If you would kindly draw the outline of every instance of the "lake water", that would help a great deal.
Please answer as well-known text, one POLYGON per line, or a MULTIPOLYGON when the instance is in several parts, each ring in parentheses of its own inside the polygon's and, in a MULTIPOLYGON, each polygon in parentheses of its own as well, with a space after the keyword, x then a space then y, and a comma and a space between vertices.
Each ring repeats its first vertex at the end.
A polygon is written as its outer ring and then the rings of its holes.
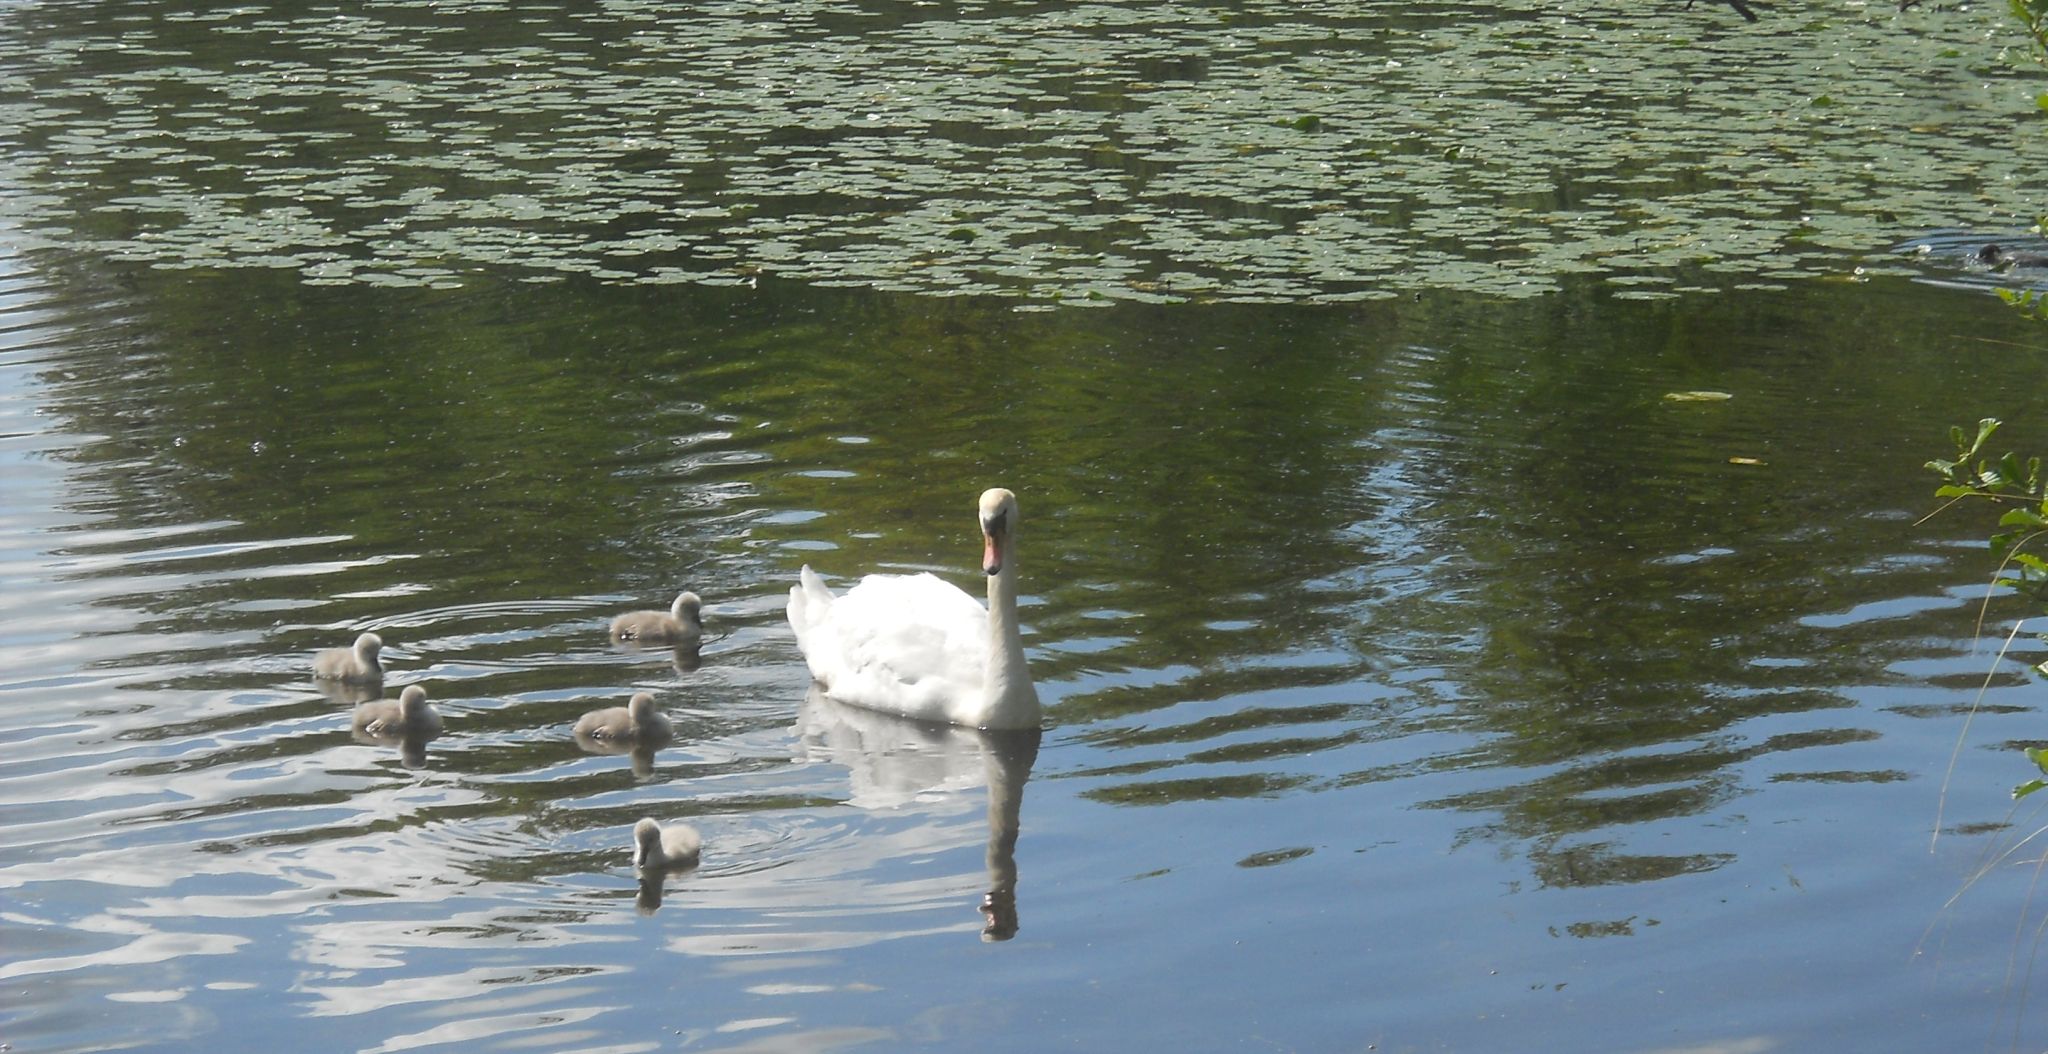
MULTIPOLYGON (((2045 646, 2025 633, 1995 654, 2023 610, 1991 607, 1983 509, 1955 509, 1923 525, 1947 428, 1986 415, 2010 421, 1999 447, 2048 450, 2048 332, 1984 294, 1997 279, 1962 258, 2043 192, 2033 126, 1953 132, 1884 123, 1909 104, 1875 90, 1824 164, 1949 165, 1940 187, 1877 174, 1884 204, 1821 171, 1758 165, 1758 199, 1677 175, 1741 140, 1637 143, 1671 150, 1636 171, 1601 163, 1643 198, 1557 191, 1546 248, 1510 245, 1478 202, 1486 173, 1435 144, 1388 186, 1384 259, 1358 250, 1365 229, 1240 207, 1291 178, 1238 171, 1216 199, 1190 198, 1191 139, 1107 179, 1134 194, 1120 221, 1035 239, 942 217, 963 257, 889 243, 916 211, 859 183, 860 116, 741 142, 763 99, 831 97, 781 64, 813 60, 854 80, 948 37, 947 20, 904 4, 710 10, 698 37, 633 4, 604 5, 613 22, 555 8, 380 4, 370 11, 30 3, 0 10, 13 128, 0 234, 0 1041, 15 1050, 816 1050, 1723 1051, 2039 1046, 2048 1000, 2036 991, 2038 808, 2007 793, 2032 773, 2045 646), (842 584, 869 570, 930 570, 978 590, 974 500, 988 485, 1020 499, 1024 641, 1047 708, 1040 736, 911 727, 818 699, 783 618, 787 588, 804 562, 842 584), (721 59, 688 157, 677 143, 596 153, 619 171, 676 175, 662 230, 634 230, 649 188, 585 173, 605 215, 575 213, 573 159, 618 129, 662 116, 613 98, 565 124, 561 109, 629 75, 629 87, 680 93, 687 63, 721 59), (309 680, 311 653, 374 630, 387 641, 385 695, 419 683, 448 732, 411 755, 352 735, 342 694, 309 680), (452 129, 418 116, 417 139, 365 134, 379 105, 446 118, 430 88, 514 91, 526 71, 574 79, 566 56, 621 55, 583 91, 527 84, 533 111, 477 105, 470 159, 486 169, 427 193, 452 129), (676 743, 648 756, 589 754, 568 733, 586 711, 652 691, 677 725, 676 743), (695 654, 623 650, 607 642, 611 615, 704 596, 708 638, 695 654), (697 825, 702 865, 643 885, 630 866, 629 829, 641 815, 697 825), (1181 272, 1131 247, 1193 213, 1291 230, 1188 253, 1181 272), (812 148, 839 190, 774 196, 743 177, 768 144, 812 148), (330 80, 415 64, 370 98, 330 80), (1660 230, 1640 255, 1574 232, 1660 230), (501 200, 497 164, 552 173, 501 200), (1011 252, 1050 244, 1039 278, 1018 280, 1011 252), (828 246, 808 218, 842 210, 849 228, 828 246), (1448 250, 1456 215, 1492 234, 1448 250)), ((963 65, 917 82, 977 106, 975 64, 1013 20, 1079 18, 1030 54, 1066 56, 1082 71, 1052 84, 1092 112, 1149 120, 1206 82, 1221 105, 1272 71, 1201 33, 1260 37, 1299 67, 1338 51, 1313 32, 1365 33, 1378 69, 1419 77, 1416 53, 1474 10, 1347 14, 1343 4, 1170 29, 1211 63, 1145 56, 1158 9, 959 7, 974 46, 937 50, 963 65)), ((1996 13, 1892 12, 1800 23, 1810 35, 1899 33, 1903 77, 1964 48, 1995 52, 1996 13)), ((1700 34, 1700 63, 1753 50, 1796 65, 1787 33, 1746 36, 1731 12, 1671 4, 1666 23, 1559 23, 1668 48, 1672 33, 1700 34)), ((1015 156, 1065 164, 1031 134, 921 111, 944 184, 1016 145, 1015 156)), ((2014 115, 2009 69, 1919 101, 1961 122, 2014 115)), ((1037 195, 1046 174, 1026 164, 989 201, 1037 195)), ((1534 25, 1480 20, 1494 48, 1534 25)))

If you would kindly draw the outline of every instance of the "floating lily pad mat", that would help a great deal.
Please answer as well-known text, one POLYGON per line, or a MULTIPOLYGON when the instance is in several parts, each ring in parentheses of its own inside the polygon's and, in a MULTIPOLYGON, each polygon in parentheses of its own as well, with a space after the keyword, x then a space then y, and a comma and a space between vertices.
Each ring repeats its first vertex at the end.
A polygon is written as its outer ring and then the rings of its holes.
POLYGON ((284 267, 312 282, 451 285, 485 269, 543 280, 577 274, 624 282, 741 282, 764 276, 936 294, 1007 295, 1032 306, 1126 300, 1342 301, 1438 287, 1496 295, 1545 293, 1569 273, 1603 275, 1622 296, 1652 297, 1902 266, 1881 252, 1919 228, 2023 228, 2048 206, 2048 122, 2032 99, 2048 85, 2000 4, 1777 3, 1752 25, 1721 4, 1235 3, 659 2, 86 3, 49 0, 0 8, 0 203, 14 238, 168 268, 284 267))

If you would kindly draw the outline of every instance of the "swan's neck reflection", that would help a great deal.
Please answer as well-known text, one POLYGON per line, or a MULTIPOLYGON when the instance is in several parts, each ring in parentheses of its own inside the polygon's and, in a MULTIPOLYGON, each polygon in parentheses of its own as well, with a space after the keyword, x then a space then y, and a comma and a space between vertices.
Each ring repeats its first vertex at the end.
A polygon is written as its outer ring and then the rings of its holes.
POLYGON ((984 924, 982 936, 985 941, 1004 941, 1015 935, 1019 927, 1016 899, 1018 872, 1015 850, 1020 830, 1020 815, 1023 790, 1038 752, 1042 731, 1031 729, 980 732, 988 791, 988 818, 989 832, 986 855, 989 888, 982 901, 984 924))
POLYGON ((1023 790, 1036 758, 1042 733, 1037 729, 990 731, 910 721, 893 715, 848 706, 820 695, 814 686, 800 711, 796 730, 807 755, 848 767, 850 780, 849 804, 872 809, 902 806, 934 790, 963 790, 978 783, 986 785, 988 833, 986 852, 988 888, 981 901, 984 941, 1002 941, 1014 936, 1019 927, 1016 894, 1019 874, 1016 858, 1023 790))

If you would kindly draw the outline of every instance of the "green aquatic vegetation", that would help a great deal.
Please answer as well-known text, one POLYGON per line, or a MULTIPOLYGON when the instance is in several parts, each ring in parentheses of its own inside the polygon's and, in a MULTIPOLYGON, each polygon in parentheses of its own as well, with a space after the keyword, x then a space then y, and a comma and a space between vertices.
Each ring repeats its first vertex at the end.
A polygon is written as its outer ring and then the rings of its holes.
POLYGON ((1917 228, 1995 225, 2048 208, 2048 191, 2029 177, 2048 157, 2039 135, 1998 133, 2021 108, 2000 77, 1963 66, 1993 23, 1973 11, 1860 12, 1823 17, 1798 35, 1733 34, 1681 13, 1526 20, 1470 3, 1425 12, 1263 0, 1224 14, 1142 2, 1028 8, 967 4, 903 19, 855 2, 665 7, 625 3, 506 19, 496 5, 398 0, 357 14, 309 13, 264 3, 109 27, 78 11, 15 14, 0 41, 0 202, 24 240, 165 265, 297 266, 309 281, 363 280, 423 263, 458 275, 515 266, 622 282, 671 281, 684 274, 889 282, 937 293, 972 288, 1023 299, 1345 299, 1440 287, 1512 295, 1553 291, 1567 274, 1610 274, 1629 295, 1654 294, 1682 271, 1694 289, 1846 273, 1917 228), (310 209, 309 222, 250 231, 235 218, 282 203, 310 209))

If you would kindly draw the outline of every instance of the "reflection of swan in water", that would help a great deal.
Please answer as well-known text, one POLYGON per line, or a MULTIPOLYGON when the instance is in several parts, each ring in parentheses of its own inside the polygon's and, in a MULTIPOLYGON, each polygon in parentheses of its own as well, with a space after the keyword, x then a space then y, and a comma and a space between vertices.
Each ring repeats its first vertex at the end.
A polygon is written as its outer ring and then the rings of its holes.
POLYGON ((978 516, 985 541, 982 569, 987 577, 987 609, 965 592, 933 575, 868 575, 844 595, 836 596, 806 564, 787 604, 787 617, 814 681, 838 701, 915 719, 986 728, 1037 728, 1042 714, 1024 654, 1018 623, 1015 554, 1019 508, 1012 492, 997 487, 982 493, 978 516))
POLYGON ((985 919, 983 940, 1008 940, 1018 929, 1016 894, 1018 871, 1015 855, 1023 790, 1036 758, 1041 735, 1040 729, 984 730, 920 722, 842 704, 821 694, 814 684, 800 711, 796 729, 806 755, 848 767, 850 788, 849 804, 869 809, 897 808, 930 795, 956 792, 984 783, 988 789, 987 889, 980 906, 985 919))
POLYGON ((384 673, 378 656, 384 643, 376 633, 361 633, 351 648, 329 648, 316 653, 313 664, 313 677, 317 680, 334 680, 358 683, 380 682, 384 673))
POLYGON ((672 824, 666 829, 651 818, 641 818, 634 827, 634 865, 639 877, 638 909, 644 913, 651 913, 659 908, 662 898, 664 877, 669 871, 694 869, 700 860, 703 839, 696 829, 686 824, 672 824))

